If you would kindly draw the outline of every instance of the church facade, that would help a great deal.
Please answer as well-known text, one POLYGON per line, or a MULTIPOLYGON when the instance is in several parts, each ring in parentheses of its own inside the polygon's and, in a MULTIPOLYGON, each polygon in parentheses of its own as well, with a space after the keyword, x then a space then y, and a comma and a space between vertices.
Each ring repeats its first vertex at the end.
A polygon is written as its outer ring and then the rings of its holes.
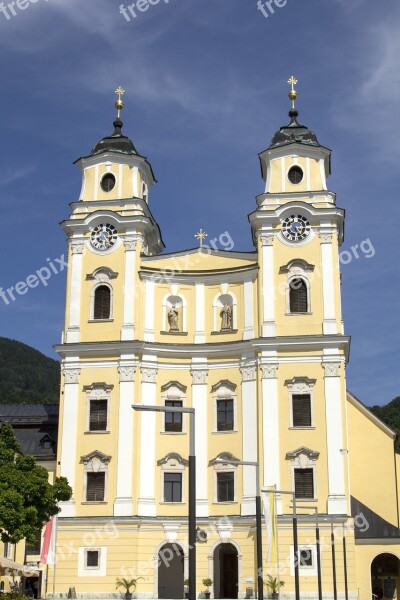
POLYGON ((256 467, 236 464, 241 461, 258 463, 261 487, 293 494, 274 493, 277 521, 276 552, 268 556, 269 535, 263 526, 264 572, 285 582, 280 595, 292 599, 295 591, 292 520, 294 496, 298 514, 300 597, 318 598, 316 522, 320 527, 321 585, 324 598, 369 598, 382 587, 387 598, 398 581, 399 506, 394 433, 371 415, 361 402, 345 390, 350 341, 344 331, 341 306, 339 248, 343 241, 344 213, 328 186, 331 153, 309 128, 299 124, 292 83, 290 122, 274 134, 270 146, 259 155, 264 188, 248 217, 255 251, 244 252, 215 249, 204 243, 201 231, 199 248, 165 254, 160 228, 150 209, 154 175, 150 162, 139 154, 131 140, 122 133, 120 95, 114 134, 102 139, 89 154, 76 162, 82 173, 82 191, 62 226, 68 238, 69 254, 65 322, 62 341, 56 348, 63 362, 58 449, 58 474, 68 477, 74 497, 62 506, 57 528, 57 565, 47 567, 46 591, 64 594, 73 586, 79 596, 113 597, 118 577, 138 577, 136 596, 151 598, 183 598, 188 569, 188 478, 189 416, 178 412, 133 411, 132 404, 177 408, 194 408, 196 437, 197 594, 205 589, 202 580, 210 577, 212 598, 253 598, 257 585, 255 510, 256 467))

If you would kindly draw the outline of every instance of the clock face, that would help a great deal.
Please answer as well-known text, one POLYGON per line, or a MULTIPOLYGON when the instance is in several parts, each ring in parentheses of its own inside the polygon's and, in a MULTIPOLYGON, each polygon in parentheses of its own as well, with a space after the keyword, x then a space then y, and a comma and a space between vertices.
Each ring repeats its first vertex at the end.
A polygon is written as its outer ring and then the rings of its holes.
POLYGON ((307 218, 301 215, 292 215, 284 220, 282 224, 282 233, 286 239, 296 242, 305 239, 309 234, 311 230, 311 226, 307 218))
POLYGON ((90 242, 93 247, 98 250, 106 250, 114 246, 118 238, 117 230, 113 225, 109 224, 100 224, 92 229, 90 242))

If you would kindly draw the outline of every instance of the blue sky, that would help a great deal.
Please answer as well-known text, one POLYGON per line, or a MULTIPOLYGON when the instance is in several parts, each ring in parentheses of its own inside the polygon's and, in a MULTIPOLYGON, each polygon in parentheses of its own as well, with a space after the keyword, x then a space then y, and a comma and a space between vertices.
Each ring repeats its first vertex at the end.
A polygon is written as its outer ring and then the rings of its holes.
MULTIPOLYGON (((0 286, 11 287, 65 252, 65 236, 57 223, 68 216, 68 204, 80 195, 80 174, 71 162, 88 153, 96 141, 112 131, 114 90, 120 83, 125 89, 124 129, 141 153, 149 157, 159 182, 150 195, 151 208, 161 227, 168 252, 195 246, 194 234, 201 226, 213 237, 228 229, 237 250, 253 250, 247 216, 255 207, 255 196, 263 191, 257 154, 268 145, 273 133, 288 120, 287 78, 294 73, 298 79, 300 121, 315 131, 321 144, 333 149, 332 174, 328 187, 337 193, 338 206, 346 209, 345 251, 369 238, 376 253, 370 259, 363 254, 343 266, 343 309, 346 333, 353 336, 347 386, 366 404, 386 403, 399 394, 399 250, 400 68, 399 0, 290 0, 265 19, 254 0, 164 0, 128 21, 120 13, 121 0, 24 0, 26 8, 8 18, 0 11, 1 116, 2 148, 0 191, 2 218, 0 286)), ((54 357, 53 344, 60 341, 65 299, 65 271, 7 305, 0 299, 0 335, 18 339, 54 357)))

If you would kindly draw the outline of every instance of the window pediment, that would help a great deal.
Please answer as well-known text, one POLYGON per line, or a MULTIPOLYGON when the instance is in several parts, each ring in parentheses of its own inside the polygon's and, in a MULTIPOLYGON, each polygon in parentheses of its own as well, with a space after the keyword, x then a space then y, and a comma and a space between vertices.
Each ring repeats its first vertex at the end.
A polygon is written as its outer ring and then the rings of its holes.
POLYGON ((87 274, 86 279, 87 280, 106 281, 117 278, 119 274, 115 272, 111 269, 107 267, 101 267, 96 269, 91 274, 87 274))
POLYGON ((300 274, 314 271, 315 266, 302 259, 293 259, 286 264, 280 267, 280 274, 288 273, 293 274, 300 274))
POLYGON ((184 385, 177 381, 171 381, 166 384, 162 386, 161 387, 161 391, 164 392, 168 391, 172 388, 176 388, 178 390, 183 394, 185 394, 188 387, 184 385))
POLYGON ((94 467, 96 463, 101 466, 109 463, 111 459, 111 455, 107 455, 100 451, 96 450, 84 456, 81 456, 80 462, 84 464, 85 466, 89 466, 90 464, 94 467))
POLYGON ((237 385, 233 383, 228 380, 222 380, 217 383, 218 384, 213 385, 211 389, 212 393, 218 392, 217 391, 221 388, 226 388, 232 392, 235 392, 237 385))
POLYGON ((183 466, 188 466, 189 462, 188 460, 183 458, 179 453, 171 452, 166 455, 162 458, 157 461, 157 465, 166 468, 176 468, 178 465, 183 466))
POLYGON ((210 460, 209 463, 210 466, 226 466, 235 467, 235 465, 233 464, 229 464, 233 461, 234 462, 240 462, 240 459, 234 456, 232 453, 228 452, 222 452, 213 459, 210 460), (228 462, 224 465, 223 461, 225 460, 228 462))
POLYGON ((289 391, 296 393, 308 392, 313 389, 317 379, 310 379, 306 376, 304 377, 295 377, 290 380, 285 381, 284 385, 288 387, 289 391))
POLYGON ((315 451, 303 446, 293 451, 286 454, 286 459, 299 462, 299 463, 302 468, 302 461, 306 461, 307 465, 311 461, 317 460, 320 454, 318 451, 315 451))

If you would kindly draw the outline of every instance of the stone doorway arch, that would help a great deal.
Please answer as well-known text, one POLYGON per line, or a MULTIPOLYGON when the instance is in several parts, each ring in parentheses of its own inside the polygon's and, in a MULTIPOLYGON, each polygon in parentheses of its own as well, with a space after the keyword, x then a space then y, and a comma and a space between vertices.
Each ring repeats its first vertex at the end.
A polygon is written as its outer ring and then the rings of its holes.
POLYGON ((398 557, 391 553, 381 553, 374 558, 371 564, 371 587, 372 593, 376 598, 376 600, 390 600, 397 597, 400 581, 400 562, 398 557))
POLYGON ((158 556, 158 599, 178 599, 184 597, 184 552, 180 545, 176 543, 166 543, 159 549, 158 556))
POLYGON ((215 548, 213 553, 214 573, 213 582, 214 598, 225 598, 234 599, 238 598, 239 576, 239 556, 237 548, 231 543, 220 543, 215 548))

